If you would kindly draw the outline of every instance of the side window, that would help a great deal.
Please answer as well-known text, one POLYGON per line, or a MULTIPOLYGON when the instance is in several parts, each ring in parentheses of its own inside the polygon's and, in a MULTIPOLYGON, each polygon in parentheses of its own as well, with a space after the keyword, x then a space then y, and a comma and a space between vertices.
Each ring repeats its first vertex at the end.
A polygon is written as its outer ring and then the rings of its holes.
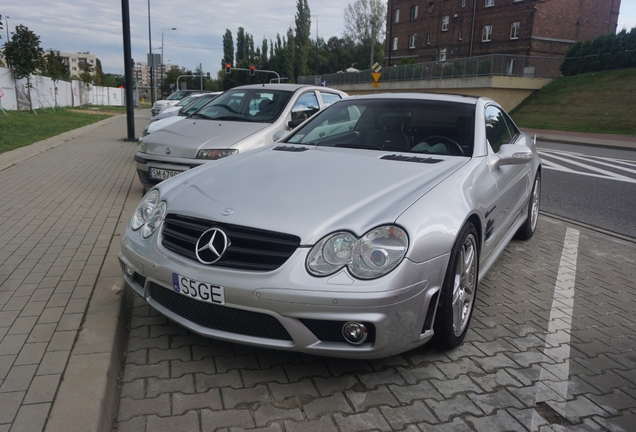
POLYGON ((486 108, 485 114, 486 132, 487 138, 494 152, 498 152, 501 145, 510 143, 512 136, 508 128, 505 116, 501 110, 493 105, 486 108))
POLYGON ((294 105, 292 109, 292 121, 297 120, 303 120, 308 118, 312 116, 319 111, 319 104, 316 96, 314 92, 309 92, 300 96, 294 105))
POLYGON ((504 114, 504 118, 508 127, 510 133, 513 139, 519 134, 519 131, 508 115, 504 114))
POLYGON ((332 93, 320 92, 323 102, 325 107, 329 106, 335 102, 341 99, 340 95, 332 93))

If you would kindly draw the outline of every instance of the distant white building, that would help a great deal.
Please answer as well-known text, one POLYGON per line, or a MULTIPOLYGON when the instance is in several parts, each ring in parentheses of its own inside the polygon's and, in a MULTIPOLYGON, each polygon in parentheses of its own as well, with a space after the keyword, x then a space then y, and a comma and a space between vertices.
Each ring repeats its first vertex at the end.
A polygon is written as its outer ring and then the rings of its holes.
POLYGON ((97 62, 97 58, 94 54, 90 54, 87 50, 86 52, 71 53, 59 52, 59 56, 61 57, 63 62, 68 65, 69 70, 71 79, 75 78, 79 78, 83 71, 86 64, 92 66, 92 70, 91 75, 95 76, 97 62))

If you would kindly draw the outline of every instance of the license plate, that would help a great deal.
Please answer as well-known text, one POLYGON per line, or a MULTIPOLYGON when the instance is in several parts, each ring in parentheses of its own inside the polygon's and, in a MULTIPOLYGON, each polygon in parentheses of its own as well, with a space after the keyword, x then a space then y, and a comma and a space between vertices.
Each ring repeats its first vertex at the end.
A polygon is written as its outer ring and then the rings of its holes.
POLYGON ((172 277, 173 281, 173 290, 178 293, 197 300, 213 304, 217 304, 221 305, 225 304, 224 293, 224 287, 194 280, 177 274, 173 273, 172 277))
POLYGON ((149 168, 149 176, 152 178, 157 179, 161 179, 163 180, 171 178, 181 173, 181 171, 170 170, 153 168, 149 168))

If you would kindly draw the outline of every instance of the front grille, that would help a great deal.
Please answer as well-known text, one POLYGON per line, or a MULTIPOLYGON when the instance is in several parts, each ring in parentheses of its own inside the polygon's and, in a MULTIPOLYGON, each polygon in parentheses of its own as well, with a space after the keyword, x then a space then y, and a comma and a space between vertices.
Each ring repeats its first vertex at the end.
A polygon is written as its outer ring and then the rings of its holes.
POLYGON ((281 266, 293 253, 300 243, 300 238, 296 236, 234 225, 174 214, 168 214, 164 222, 162 232, 163 236, 162 245, 168 250, 199 263, 195 252, 197 240, 204 232, 213 227, 221 228, 226 234, 230 242, 230 245, 220 259, 209 266, 216 266, 243 270, 264 271, 272 271, 281 266))
POLYGON ((195 300, 151 282, 150 287, 150 296, 158 303, 167 309, 191 322, 210 329, 249 336, 279 340, 292 341, 291 337, 279 321, 270 315, 202 302, 195 300))
POLYGON ((408 156, 402 155, 398 155, 392 154, 394 155, 387 155, 379 158, 385 160, 402 161, 420 163, 431 164, 438 163, 444 161, 441 159, 435 159, 431 157, 408 156))
MULTIPOLYGON (((320 341, 327 342, 344 342, 348 343, 342 334, 342 327, 349 321, 335 321, 306 319, 299 319, 320 341)), ((374 324, 367 322, 363 322, 367 329, 367 336, 366 343, 375 343, 375 328, 374 324)))
POLYGON ((145 287, 146 277, 140 274, 135 272, 133 278, 133 280, 137 282, 143 288, 145 287))

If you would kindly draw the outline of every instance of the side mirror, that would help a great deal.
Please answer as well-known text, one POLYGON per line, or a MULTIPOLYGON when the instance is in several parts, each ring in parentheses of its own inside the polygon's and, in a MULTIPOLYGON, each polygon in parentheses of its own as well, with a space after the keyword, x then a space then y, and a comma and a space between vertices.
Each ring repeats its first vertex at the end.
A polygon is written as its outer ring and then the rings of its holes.
POLYGON ((531 149, 523 145, 505 144, 500 146, 500 150, 496 153, 493 165, 493 169, 497 169, 501 166, 508 165, 526 164, 533 160, 534 155, 531 149))
POLYGON ((295 120, 290 120, 288 123, 288 127, 292 129, 296 127, 302 123, 305 119, 293 119, 295 120))
POLYGON ((273 139, 276 142, 284 138, 289 132, 288 130, 284 129, 274 132, 273 139))

